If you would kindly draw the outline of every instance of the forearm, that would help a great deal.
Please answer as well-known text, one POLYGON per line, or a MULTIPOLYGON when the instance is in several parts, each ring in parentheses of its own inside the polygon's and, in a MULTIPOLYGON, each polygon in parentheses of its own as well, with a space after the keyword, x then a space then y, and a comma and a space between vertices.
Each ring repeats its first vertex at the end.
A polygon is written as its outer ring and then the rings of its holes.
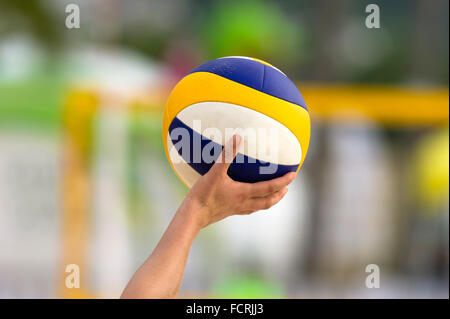
POLYGON ((200 212, 201 208, 192 201, 188 199, 182 203, 158 244, 150 256, 138 270, 129 283, 122 294, 121 298, 171 298, 175 297, 181 283, 186 263, 191 246, 200 229, 200 225, 197 216, 200 216, 200 212))

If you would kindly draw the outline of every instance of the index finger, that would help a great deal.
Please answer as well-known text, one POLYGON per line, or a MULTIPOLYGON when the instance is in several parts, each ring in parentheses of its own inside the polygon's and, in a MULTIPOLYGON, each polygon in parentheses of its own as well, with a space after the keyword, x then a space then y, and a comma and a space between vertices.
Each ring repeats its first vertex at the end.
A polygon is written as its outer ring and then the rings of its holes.
POLYGON ((227 173, 229 167, 233 161, 237 154, 239 145, 240 145, 242 138, 238 135, 234 135, 225 145, 221 153, 212 168, 213 171, 218 172, 225 174, 227 173))

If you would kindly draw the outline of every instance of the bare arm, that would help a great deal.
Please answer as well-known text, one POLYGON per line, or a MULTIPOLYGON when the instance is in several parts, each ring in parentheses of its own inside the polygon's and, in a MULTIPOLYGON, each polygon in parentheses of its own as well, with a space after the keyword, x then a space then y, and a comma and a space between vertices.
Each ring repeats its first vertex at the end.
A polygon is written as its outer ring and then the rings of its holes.
POLYGON ((286 187, 295 177, 297 173, 289 173, 279 178, 269 181, 251 184, 232 181, 226 173, 237 152, 237 147, 240 141, 240 137, 236 136, 225 147, 220 158, 214 165, 208 173, 201 177, 187 195, 153 252, 135 274, 123 291, 121 298, 174 298, 180 286, 190 248, 199 231, 208 225, 235 214, 249 214, 262 209, 267 209, 281 200, 287 191, 286 187))

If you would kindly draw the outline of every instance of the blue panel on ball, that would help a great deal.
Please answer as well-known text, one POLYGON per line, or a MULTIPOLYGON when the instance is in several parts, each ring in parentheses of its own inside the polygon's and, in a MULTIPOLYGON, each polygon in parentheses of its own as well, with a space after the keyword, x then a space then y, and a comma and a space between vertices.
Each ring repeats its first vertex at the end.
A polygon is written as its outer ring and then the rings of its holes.
POLYGON ((262 86, 262 91, 268 94, 301 106, 307 110, 306 104, 301 94, 295 84, 287 77, 282 73, 270 66, 264 65, 265 72, 264 79, 262 86))
POLYGON ((202 72, 207 72, 215 74, 270 95, 298 105, 306 109, 306 104, 301 94, 293 82, 285 75, 276 69, 272 67, 251 59, 232 57, 209 61, 199 66, 189 73, 202 72))
MULTIPOLYGON (((176 117, 169 126, 169 131, 170 137, 178 152, 185 162, 201 175, 206 174, 212 166, 222 150, 223 146, 201 135, 194 131, 176 117), (211 162, 207 164, 201 154, 211 149, 211 162)), ((273 163, 263 162, 240 153, 239 152, 228 170, 228 174, 232 179, 236 181, 252 183, 271 179, 282 176, 289 172, 295 172, 299 165, 277 165, 273 163), (263 167, 268 167, 272 165, 273 170, 269 173, 262 174, 259 170, 263 167)))

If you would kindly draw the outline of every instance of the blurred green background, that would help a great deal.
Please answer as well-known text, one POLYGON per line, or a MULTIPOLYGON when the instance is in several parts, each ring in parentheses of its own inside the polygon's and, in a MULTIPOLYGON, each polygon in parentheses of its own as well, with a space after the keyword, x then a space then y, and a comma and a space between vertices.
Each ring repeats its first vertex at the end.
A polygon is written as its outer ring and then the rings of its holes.
POLYGON ((102 0, 82 1, 33 0, 29 1, 0 1, 0 298, 40 298, 117 297, 137 267, 151 252, 187 191, 172 171, 163 152, 161 132, 162 112, 170 89, 190 70, 205 61, 223 56, 249 56, 264 59, 283 71, 298 84, 312 115, 311 145, 303 167, 285 200, 272 209, 251 216, 230 218, 201 232, 192 249, 180 293, 180 297, 333 298, 448 298, 449 234, 449 150, 448 111, 449 47, 449 2, 444 0, 379 0, 381 29, 367 29, 365 8, 372 0, 310 1, 102 0), (66 264, 80 265, 81 288, 67 290, 64 285, 66 264), (381 272, 380 289, 370 289, 365 286, 367 264, 378 264, 381 272), (80 29, 66 28, 66 5, 73 3, 80 7, 80 29))

